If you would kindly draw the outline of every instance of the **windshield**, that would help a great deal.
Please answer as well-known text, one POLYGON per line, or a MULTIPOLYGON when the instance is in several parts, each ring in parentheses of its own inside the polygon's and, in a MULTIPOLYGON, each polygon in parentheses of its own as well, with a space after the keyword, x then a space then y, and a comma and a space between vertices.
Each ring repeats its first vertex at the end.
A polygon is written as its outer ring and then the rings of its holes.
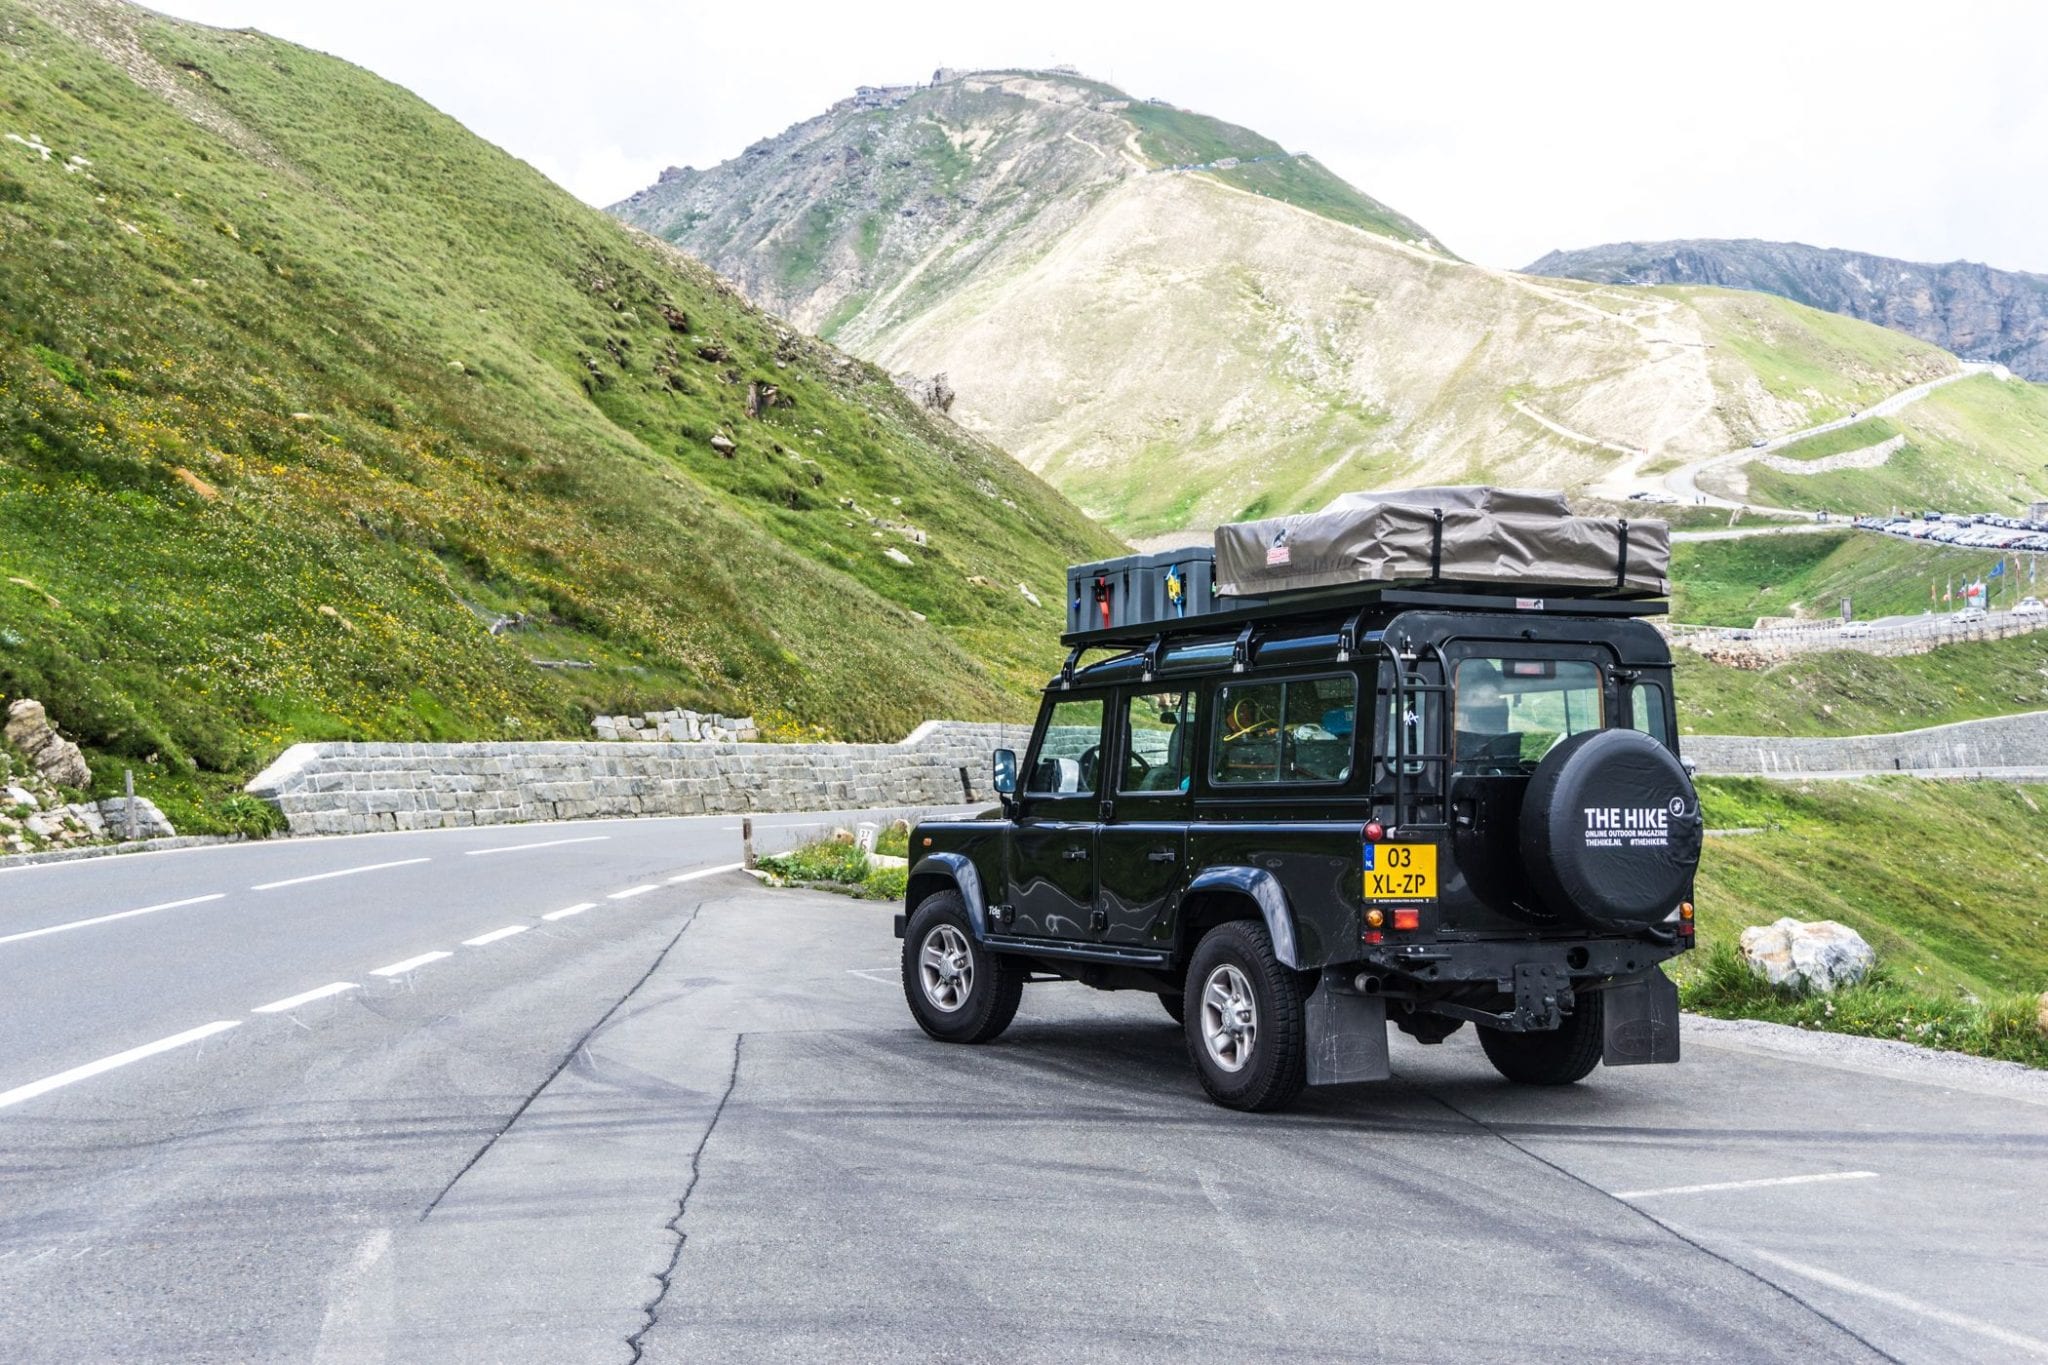
POLYGON ((1530 772, 1560 739, 1604 725, 1601 677, 1597 665, 1584 661, 1476 658, 1460 661, 1455 672, 1455 759, 1460 772, 1515 774, 1530 772))

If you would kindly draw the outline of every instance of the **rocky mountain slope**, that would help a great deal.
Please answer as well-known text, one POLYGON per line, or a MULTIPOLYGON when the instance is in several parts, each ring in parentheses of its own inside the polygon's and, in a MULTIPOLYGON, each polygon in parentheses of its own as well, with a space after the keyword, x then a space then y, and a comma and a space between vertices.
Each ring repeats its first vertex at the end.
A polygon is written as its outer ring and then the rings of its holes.
POLYGON ((1421 227, 1347 185, 1315 162, 1248 130, 1125 93, 1070 72, 938 72, 929 86, 869 87, 709 171, 672 167, 653 185, 611 211, 711 262, 756 301, 819 335, 855 346, 888 332, 985 271, 1033 257, 1107 195, 1135 179, 1188 174, 1199 164, 1224 185, 1289 201, 1387 237, 1440 252, 1421 227))
POLYGON ((1929 264, 1796 243, 1707 239, 1645 243, 1620 243, 1550 253, 1525 268, 1529 274, 1616 284, 1699 284, 1761 291, 1901 331, 1964 357, 1993 360, 2034 381, 2048 381, 2048 275, 1997 269, 1968 261, 1929 264))
POLYGON ((587 737, 589 713, 681 705, 758 717, 767 730, 895 739, 926 716, 1017 716, 1055 658, 1063 564, 1112 550, 1115 543, 1004 454, 908 401, 883 374, 760 313, 697 263, 589 208, 401 89, 346 63, 253 33, 217 31, 94 0, 0 1, 0 697, 37 696, 70 734, 151 774, 246 771, 297 738, 587 737))
POLYGON ((675 170, 613 211, 699 256, 755 296, 893 371, 948 375, 957 418, 1006 447, 1116 530, 1139 537, 1320 504, 1342 489, 1461 479, 1591 486, 1622 465, 1642 473, 1854 412, 1883 395, 1955 369, 1953 357, 1922 341, 1763 295, 1699 289, 1648 291, 1492 271, 1456 260, 1407 219, 1257 135, 1062 72, 944 74, 935 85, 864 92, 710 170, 675 170))

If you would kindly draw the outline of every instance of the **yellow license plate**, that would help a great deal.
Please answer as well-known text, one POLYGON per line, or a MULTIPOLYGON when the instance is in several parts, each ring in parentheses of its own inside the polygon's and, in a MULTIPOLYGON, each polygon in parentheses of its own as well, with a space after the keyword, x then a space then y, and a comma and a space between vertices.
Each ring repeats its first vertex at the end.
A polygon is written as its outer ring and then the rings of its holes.
POLYGON ((1364 845, 1364 895, 1367 900, 1424 900, 1437 898, 1437 847, 1431 844, 1369 844, 1364 845))

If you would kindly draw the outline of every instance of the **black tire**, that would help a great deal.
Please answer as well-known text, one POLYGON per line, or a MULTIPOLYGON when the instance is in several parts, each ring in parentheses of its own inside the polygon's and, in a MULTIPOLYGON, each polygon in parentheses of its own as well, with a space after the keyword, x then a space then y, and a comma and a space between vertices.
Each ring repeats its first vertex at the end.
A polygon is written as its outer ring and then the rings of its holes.
POLYGON ((907 1002, 917 1023, 931 1038, 952 1043, 979 1044, 994 1040, 1010 1025, 1019 1007, 1025 973, 1010 960, 985 948, 975 937, 961 896, 953 890, 928 896, 910 916, 904 936, 901 961, 902 981, 907 1002), (955 974, 953 985, 928 985, 922 957, 929 941, 934 948, 948 955, 955 974))
POLYGON ((1496 1070, 1509 1081, 1527 1085, 1556 1086, 1572 1084, 1586 1077, 1602 1059, 1604 1044, 1604 1001, 1598 993, 1579 993, 1575 1009, 1555 1031, 1512 1033, 1481 1026, 1477 1031, 1483 1051, 1496 1070))
POLYGON ((1165 1011, 1177 1025, 1184 1022, 1184 999, 1178 994, 1163 992, 1158 995, 1158 1000, 1165 1011))
POLYGON ((1298 976, 1277 961, 1264 926, 1253 921, 1236 921, 1217 926, 1202 939, 1191 960, 1182 997, 1183 1030, 1190 1056, 1205 1091, 1219 1105, 1236 1110, 1262 1112, 1282 1108, 1296 1098, 1307 1082, 1304 996, 1298 976), (1234 983, 1246 992, 1252 1027, 1235 1070, 1226 1065, 1205 1036, 1206 995, 1212 979, 1227 971, 1235 971, 1234 983))

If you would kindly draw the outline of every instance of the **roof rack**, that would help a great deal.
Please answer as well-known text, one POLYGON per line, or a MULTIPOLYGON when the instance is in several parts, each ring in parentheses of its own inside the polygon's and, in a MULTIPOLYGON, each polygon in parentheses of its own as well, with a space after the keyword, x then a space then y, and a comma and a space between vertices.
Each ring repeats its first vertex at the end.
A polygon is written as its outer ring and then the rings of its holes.
POLYGON ((1217 597, 1211 610, 1182 618, 1151 619, 1063 633, 1059 642, 1073 650, 1110 647, 1146 648, 1159 639, 1196 635, 1231 636, 1257 624, 1328 616, 1344 627, 1354 649, 1362 628, 1404 610, 1428 609, 1550 616, 1644 617, 1666 614, 1669 605, 1664 598, 1618 592, 1588 593, 1585 588, 1531 584, 1511 595, 1492 590, 1492 585, 1443 583, 1395 586, 1353 585, 1249 600, 1236 607, 1228 597, 1217 597))

